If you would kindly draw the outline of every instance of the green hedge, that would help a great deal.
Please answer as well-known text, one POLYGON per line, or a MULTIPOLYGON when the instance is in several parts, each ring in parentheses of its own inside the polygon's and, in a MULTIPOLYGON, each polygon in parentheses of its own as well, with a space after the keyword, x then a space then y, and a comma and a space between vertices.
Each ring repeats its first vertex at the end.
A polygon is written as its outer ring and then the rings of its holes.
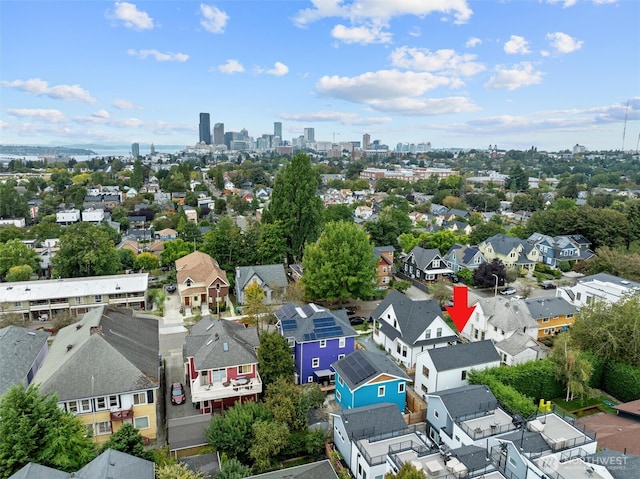
POLYGON ((604 367, 604 373, 602 383, 602 389, 622 402, 626 402, 640 399, 640 369, 621 363, 611 362, 604 367))
POLYGON ((603 358, 591 352, 587 351, 581 353, 591 364, 593 368, 592 375, 589 382, 589 387, 593 388, 602 389, 605 371, 605 362, 603 358))
POLYGON ((482 384, 488 387, 507 412, 511 414, 518 414, 524 417, 529 417, 535 412, 537 408, 532 398, 520 393, 513 387, 503 383, 492 374, 489 369, 484 371, 471 371, 468 377, 470 384, 482 384))
POLYGON ((555 377, 553 364, 550 359, 545 359, 538 361, 531 361, 517 365, 508 367, 498 367, 487 370, 487 372, 501 382, 512 387, 521 394, 536 399, 543 398, 547 400, 552 398, 564 396, 564 390, 563 386, 555 377))

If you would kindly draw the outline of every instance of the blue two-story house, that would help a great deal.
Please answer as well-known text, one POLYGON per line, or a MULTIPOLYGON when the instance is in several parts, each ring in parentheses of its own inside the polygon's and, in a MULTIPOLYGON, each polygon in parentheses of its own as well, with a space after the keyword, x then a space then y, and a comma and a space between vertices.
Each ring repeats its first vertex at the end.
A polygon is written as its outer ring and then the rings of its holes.
POLYGON ((534 244, 541 251, 541 260, 544 264, 553 268, 558 268, 561 261, 566 261, 573 264, 578 261, 589 259, 595 255, 589 248, 590 244, 588 240, 581 235, 561 235, 553 237, 539 233, 534 233, 526 240, 530 243, 534 244))
POLYGON ((344 357, 354 351, 357 332, 350 326, 345 310, 331 311, 318 305, 311 303, 301 307, 293 303, 287 303, 275 312, 277 320, 276 328, 287 340, 292 350, 294 356, 296 372, 296 383, 300 384, 317 382, 323 384, 329 384, 333 383, 335 371, 330 366, 336 361, 344 357))
POLYGON ((401 412, 405 411, 407 382, 410 380, 407 374, 385 355, 379 352, 358 349, 349 355, 337 361, 332 364, 336 377, 335 401, 342 409, 347 409, 378 404, 384 402, 395 404, 401 412))

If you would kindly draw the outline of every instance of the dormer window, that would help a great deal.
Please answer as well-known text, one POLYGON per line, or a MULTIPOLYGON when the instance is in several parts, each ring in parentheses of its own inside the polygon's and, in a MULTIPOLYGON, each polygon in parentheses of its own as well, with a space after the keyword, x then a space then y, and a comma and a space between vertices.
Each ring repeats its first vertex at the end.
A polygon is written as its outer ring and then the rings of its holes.
POLYGON ((192 283, 190 279, 189 278, 186 282, 186 286, 189 287, 190 287, 192 283))

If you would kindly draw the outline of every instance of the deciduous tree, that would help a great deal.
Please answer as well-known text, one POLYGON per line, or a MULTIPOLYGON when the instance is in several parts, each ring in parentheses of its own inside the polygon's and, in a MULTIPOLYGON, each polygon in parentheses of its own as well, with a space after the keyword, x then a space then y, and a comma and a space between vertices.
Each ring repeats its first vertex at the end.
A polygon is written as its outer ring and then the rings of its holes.
POLYGON ((551 354, 551 359, 555 366, 555 372, 557 379, 563 382, 566 387, 566 396, 565 401, 573 400, 576 397, 581 398, 590 396, 592 394, 589 383, 593 370, 593 366, 581 352, 571 342, 569 333, 562 333, 556 339, 551 354))
POLYGON ((303 265, 305 273, 302 279, 307 297, 313 300, 324 299, 331 301, 342 301, 349 298, 369 298, 373 293, 377 276, 373 252, 373 248, 365 232, 355 224, 343 222, 331 222, 326 225, 325 229, 317 243, 307 245, 303 259, 303 265))
MULTIPOLYGON (((38 262, 38 256, 35 250, 26 245, 19 239, 14 239, 0 244, 0 276, 5 276, 11 268, 16 267, 28 266, 33 272, 39 267, 38 262)), ((15 274, 20 274, 20 271, 15 271, 15 274)))
POLYGON ((141 458, 152 461, 153 459, 153 452, 146 450, 145 451, 143 438, 139 430, 134 427, 131 423, 125 423, 119 430, 112 434, 108 441, 104 443, 101 449, 101 452, 112 449, 141 458))
POLYGON ((157 269, 159 265, 159 261, 157 257, 153 254, 149 252, 143 252, 135 257, 134 266, 135 270, 142 270, 148 272, 152 270, 157 269))
POLYGON ((275 382, 281 377, 285 378, 289 381, 293 381, 293 376, 295 371, 294 362, 289 345, 284 337, 276 331, 265 331, 260 337, 260 345, 257 353, 258 357, 260 374, 266 387, 275 382))

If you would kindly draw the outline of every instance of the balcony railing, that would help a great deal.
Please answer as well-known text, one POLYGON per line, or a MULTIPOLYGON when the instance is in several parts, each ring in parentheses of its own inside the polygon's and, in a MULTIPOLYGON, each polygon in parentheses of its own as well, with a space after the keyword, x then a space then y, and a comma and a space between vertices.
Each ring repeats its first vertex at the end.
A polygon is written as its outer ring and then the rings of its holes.
POLYGON ((132 406, 130 409, 114 410, 110 410, 110 417, 111 421, 123 421, 132 420, 134 416, 134 411, 132 406))
POLYGON ((464 423, 460 423, 459 426, 469 437, 475 441, 489 437, 495 435, 504 433, 510 431, 517 429, 512 423, 497 425, 492 425, 488 428, 484 429, 478 428, 480 427, 472 428, 464 423))
POLYGON ((216 382, 206 385, 201 385, 199 377, 191 381, 191 392, 193 403, 210 400, 219 400, 227 398, 241 396, 257 394, 261 393, 263 389, 263 384, 258 374, 255 378, 250 378, 246 384, 234 383, 233 381, 221 382, 216 382))

